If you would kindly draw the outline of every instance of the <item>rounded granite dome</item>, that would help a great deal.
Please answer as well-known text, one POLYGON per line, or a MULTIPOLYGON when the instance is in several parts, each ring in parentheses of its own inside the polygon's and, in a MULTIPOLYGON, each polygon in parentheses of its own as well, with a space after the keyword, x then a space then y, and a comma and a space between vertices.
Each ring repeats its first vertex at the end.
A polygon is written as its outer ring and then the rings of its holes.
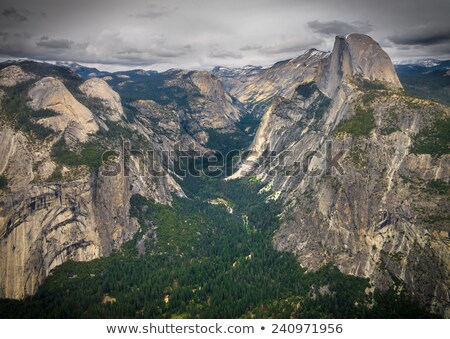
POLYGON ((382 82, 392 87, 398 88, 402 87, 391 60, 386 52, 382 49, 378 43, 369 36, 363 34, 353 33, 346 36, 336 36, 335 43, 331 55, 324 60, 317 77, 320 87, 328 96, 332 96, 343 80, 347 77, 359 76, 369 80, 382 82))

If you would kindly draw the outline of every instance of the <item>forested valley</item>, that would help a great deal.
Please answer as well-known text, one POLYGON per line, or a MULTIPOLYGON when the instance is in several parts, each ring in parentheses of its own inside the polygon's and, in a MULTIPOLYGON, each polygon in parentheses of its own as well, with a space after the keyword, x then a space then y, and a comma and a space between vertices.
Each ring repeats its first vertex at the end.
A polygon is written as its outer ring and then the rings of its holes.
POLYGON ((274 251, 272 244, 272 237, 280 222, 281 205, 269 199, 270 192, 260 192, 262 185, 255 177, 233 182, 203 176, 185 178, 181 183, 189 198, 174 198, 173 206, 157 205, 139 196, 133 196, 131 213, 140 221, 141 229, 132 240, 109 257, 86 262, 68 262, 55 269, 40 288, 37 294, 22 301, 4 300, 0 302, 0 317, 35 318, 243 318, 263 317, 282 318, 368 318, 425 317, 429 316, 403 293, 400 285, 385 292, 372 289, 368 280, 343 274, 330 263, 316 272, 305 272, 292 254, 274 251))

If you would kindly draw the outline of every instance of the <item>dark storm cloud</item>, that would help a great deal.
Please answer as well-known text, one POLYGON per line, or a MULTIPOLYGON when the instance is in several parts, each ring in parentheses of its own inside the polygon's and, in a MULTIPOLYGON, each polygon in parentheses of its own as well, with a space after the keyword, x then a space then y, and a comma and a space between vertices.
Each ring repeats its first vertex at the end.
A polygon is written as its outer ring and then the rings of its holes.
POLYGON ((9 8, 5 8, 2 12, 2 15, 6 17, 21 22, 29 20, 27 19, 29 18, 25 15, 26 13, 26 11, 20 11, 17 9, 13 7, 7 7, 9 8))
POLYGON ((36 45, 40 47, 52 49, 70 49, 74 42, 70 40, 66 39, 49 39, 48 37, 44 36, 42 37, 41 37, 39 41, 36 42, 36 45))
POLYGON ((450 28, 446 27, 448 28, 434 29, 434 27, 431 31, 426 29, 424 30, 418 30, 406 32, 402 34, 399 34, 388 37, 388 41, 389 40, 396 44, 403 45, 421 45, 425 46, 446 43, 450 43, 450 28))
POLYGON ((101 68, 110 69, 139 67, 163 70, 173 67, 203 69, 219 65, 236 67, 248 64, 268 66, 278 61, 296 57, 311 47, 326 51, 333 49, 334 35, 341 35, 353 32, 368 33, 383 47, 394 60, 399 60, 429 57, 450 58, 449 22, 450 0, 414 0, 409 1, 375 0, 262 0, 94 0, 3 0, 0 7, 0 59, 23 57, 44 60, 57 60, 96 64, 101 68))
POLYGON ((344 35, 355 32, 360 33, 368 33, 372 31, 373 27, 374 26, 367 22, 358 21, 354 21, 350 23, 345 22, 337 20, 328 21, 322 22, 318 20, 314 20, 307 23, 309 28, 316 33, 335 36, 336 35, 344 35))

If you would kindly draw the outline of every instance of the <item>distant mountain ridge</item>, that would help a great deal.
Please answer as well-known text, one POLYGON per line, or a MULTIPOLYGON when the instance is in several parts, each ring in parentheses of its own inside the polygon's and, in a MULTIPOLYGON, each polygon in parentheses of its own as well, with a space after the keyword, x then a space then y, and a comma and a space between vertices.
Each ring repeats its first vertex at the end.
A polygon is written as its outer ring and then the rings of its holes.
POLYGON ((399 77, 407 91, 415 95, 425 98, 431 98, 439 102, 450 105, 450 60, 444 60, 427 59, 423 60, 420 60, 414 63, 404 64, 399 64, 395 65, 395 68, 399 77))

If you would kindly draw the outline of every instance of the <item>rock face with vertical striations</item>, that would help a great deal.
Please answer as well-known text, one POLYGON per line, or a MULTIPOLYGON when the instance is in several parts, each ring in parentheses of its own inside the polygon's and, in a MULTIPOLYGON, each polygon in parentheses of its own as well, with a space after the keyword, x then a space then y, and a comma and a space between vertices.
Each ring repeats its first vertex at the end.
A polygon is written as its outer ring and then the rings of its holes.
POLYGON ((317 74, 316 81, 322 92, 331 97, 335 94, 342 81, 348 78, 360 77, 372 81, 377 81, 385 83, 395 88, 403 88, 395 71, 394 67, 387 53, 369 36, 360 34, 351 34, 346 36, 337 36, 335 42, 332 53, 321 61, 317 74))
POLYGON ((4 156, 1 163, 0 174, 7 178, 8 186, 6 190, 0 190, 0 278, 0 296, 19 299, 36 292, 38 287, 53 268, 68 260, 85 261, 108 255, 113 250, 131 238, 139 227, 129 216, 129 200, 132 193, 129 189, 132 180, 123 176, 105 177, 90 172, 84 167, 64 168, 65 178, 58 182, 46 182, 46 171, 54 170, 55 166, 50 157, 49 145, 29 140, 27 135, 13 131, 7 127, 2 127, 0 131, 0 153, 4 156), (79 178, 74 180, 68 179, 74 175, 79 178))

